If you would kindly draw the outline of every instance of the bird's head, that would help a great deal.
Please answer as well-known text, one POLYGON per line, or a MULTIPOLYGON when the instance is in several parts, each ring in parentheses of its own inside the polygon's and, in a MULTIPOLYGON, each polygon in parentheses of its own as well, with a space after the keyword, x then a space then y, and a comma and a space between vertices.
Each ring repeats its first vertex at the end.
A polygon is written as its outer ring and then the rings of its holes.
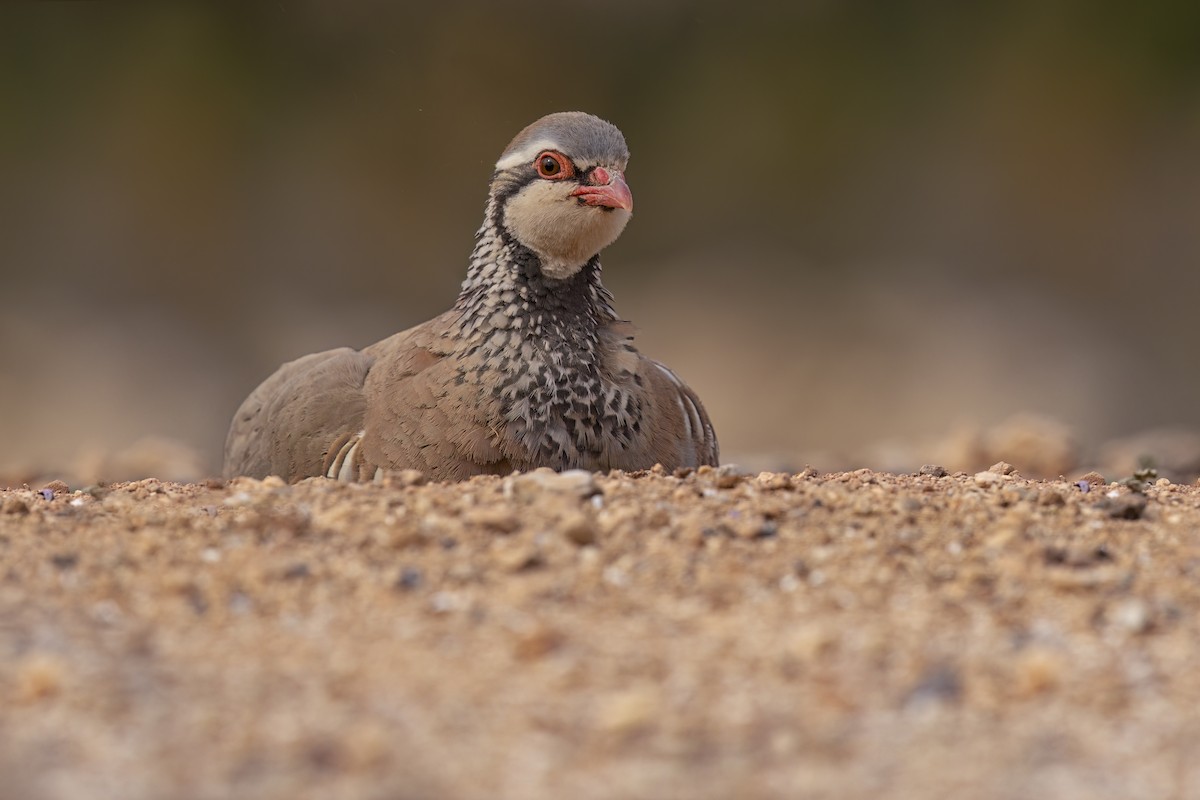
POLYGON ((560 112, 543 117, 521 131, 507 147, 496 164, 491 193, 501 214, 500 223, 517 241, 538 255, 544 275, 558 279, 570 277, 621 234, 632 213, 632 195, 623 175, 630 155, 621 131, 608 122, 582 112, 560 112))

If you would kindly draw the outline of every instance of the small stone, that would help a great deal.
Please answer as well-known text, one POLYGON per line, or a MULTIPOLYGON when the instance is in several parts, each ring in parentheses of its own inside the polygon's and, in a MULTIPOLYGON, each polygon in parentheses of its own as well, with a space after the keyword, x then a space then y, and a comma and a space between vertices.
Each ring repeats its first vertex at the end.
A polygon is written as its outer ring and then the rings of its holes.
POLYGON ((382 471, 378 477, 377 482, 389 488, 407 488, 425 485, 427 481, 427 476, 419 470, 412 469, 382 471))
POLYGON ((290 566, 283 572, 281 576, 283 580, 299 580, 309 577, 312 572, 306 563, 300 562, 290 566))
POLYGON ((237 491, 228 497, 225 501, 225 506, 235 508, 252 505, 255 501, 254 495, 247 491, 237 491))
POLYGON ((974 481, 977 486, 986 488, 995 486, 1004 481, 1004 475, 1000 473, 988 470, 988 471, 979 472, 974 475, 974 481))
POLYGON ((19 702, 31 703, 47 699, 59 694, 63 688, 66 672, 65 665, 56 657, 46 654, 35 654, 28 657, 17 666, 15 677, 15 699, 19 702))
POLYGON ((880 506, 874 497, 864 495, 856 498, 851 505, 851 509, 853 513, 859 516, 873 516, 880 512, 880 506))
POLYGON ((777 534, 777 528, 774 522, 768 521, 756 516, 733 520, 726 524, 719 525, 718 529, 728 527, 730 533, 737 538, 746 539, 770 538, 777 534))
POLYGON ((532 499, 544 493, 555 493, 573 496, 583 499, 599 493, 594 474, 584 470, 569 470, 559 473, 547 468, 540 468, 527 473, 514 475, 505 481, 505 495, 525 500, 532 499))
POLYGON ((347 772, 351 774, 360 773, 386 764, 389 758, 394 752, 394 738, 390 730, 379 723, 368 721, 364 721, 350 728, 341 738, 341 758, 347 772))
POLYGON ((581 512, 573 512, 564 517, 560 523, 560 528, 564 536, 576 545, 583 546, 594 544, 597 538, 598 532, 595 521, 588 515, 581 512))
POLYGON ((770 491, 784 490, 792 488, 789 475, 782 473, 763 472, 758 475, 757 480, 760 487, 770 491))
POLYGON ((520 528, 521 523, 515 512, 507 508, 485 507, 468 510, 464 515, 464 519, 468 524, 481 527, 500 534, 511 534, 520 528))
POLYGON ((431 596, 429 600, 429 605, 430 609, 433 613, 442 614, 447 613, 461 609, 466 603, 465 599, 458 593, 449 591, 438 591, 431 596))
POLYGON ((953 704, 962 697, 962 679, 957 669, 948 665, 938 665, 926 670, 904 700, 907 708, 916 708, 942 704, 953 704))
POLYGON ((946 469, 940 465, 932 464, 922 465, 919 471, 919 474, 933 477, 944 477, 948 474, 946 469))
POLYGON ((613 734, 629 734, 647 726, 660 715, 661 705, 658 693, 650 688, 635 688, 625 690, 611 695, 602 702, 598 710, 597 721, 599 728, 613 734))
POLYGON ((1004 461, 1000 461, 989 467, 988 471, 1000 474, 1001 475, 1011 475, 1016 472, 1016 468, 1012 465, 1004 461))
POLYGON ((517 634, 514 644, 514 654, 517 659, 523 661, 533 661, 542 659, 560 647, 565 640, 565 636, 557 630, 549 626, 539 624, 517 634))
POLYGON ((1057 490, 1050 488, 1044 488, 1037 494, 1037 501, 1039 505, 1046 507, 1057 507, 1065 505, 1065 497, 1057 490))
POLYGON ((602 578, 604 582, 617 588, 623 588, 629 585, 629 575, 624 569, 614 564, 605 568, 602 573, 602 578))
POLYGON ((9 495, 0 502, 0 513, 16 515, 29 513, 30 509, 28 503, 22 498, 17 496, 9 495))
POLYGON ((1046 578, 1048 584, 1060 589, 1071 591, 1090 591, 1127 584, 1131 579, 1130 571, 1114 564, 1100 564, 1094 566, 1069 569, 1052 569, 1047 571, 1046 578))
POLYGON ((716 469, 716 477, 715 484, 717 489, 730 489, 736 487, 745 480, 750 477, 749 473, 736 464, 727 464, 721 466, 716 469))
POLYGON ((539 550, 532 544, 510 540, 497 540, 498 545, 493 551, 495 561, 500 568, 510 572, 518 572, 539 566, 542 560, 539 550))
POLYGON ((1144 494, 1138 493, 1119 494, 1114 497, 1107 497, 1097 506, 1107 512, 1109 516, 1118 519, 1136 520, 1142 518, 1148 503, 1148 499, 1144 494))
POLYGON ((1062 679, 1065 669, 1061 658, 1053 651, 1039 647, 1034 647, 1022 653, 1017 660, 1014 672, 1015 692, 1022 697, 1029 697, 1047 692, 1057 687, 1062 679))
POLYGON ((1145 602, 1137 598, 1130 598, 1115 604, 1107 614, 1107 618, 1116 626, 1131 633, 1143 633, 1151 627, 1152 621, 1151 611, 1145 602))
POLYGON ((74 553, 62 553, 51 556, 51 563, 57 568, 61 570, 71 569, 77 565, 79 560, 78 555, 74 553))
POLYGON ((792 633, 789 638, 783 640, 782 645, 785 651, 803 663, 811 663, 832 650, 840 639, 840 634, 835 628, 813 622, 801 626, 792 633))
POLYGON ((424 580, 423 574, 420 569, 413 567, 405 567, 401 571, 395 582, 395 588, 403 590, 410 591, 418 588, 423 584, 424 580))

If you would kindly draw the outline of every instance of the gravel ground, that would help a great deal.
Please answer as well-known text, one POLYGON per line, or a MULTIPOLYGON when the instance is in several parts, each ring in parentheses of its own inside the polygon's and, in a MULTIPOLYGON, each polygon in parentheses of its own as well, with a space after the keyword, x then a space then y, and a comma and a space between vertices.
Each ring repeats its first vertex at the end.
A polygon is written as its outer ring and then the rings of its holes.
POLYGON ((727 468, 684 475, 545 473, 427 485, 411 472, 390 476, 386 485, 348 486, 316 479, 290 487, 275 479, 179 484, 151 480, 73 491, 63 484, 0 492, 0 796, 15 798, 758 798, 1179 798, 1200 796, 1200 487, 1152 480, 1132 487, 1087 480, 1029 481, 1001 464, 980 474, 771 473, 749 476, 727 468))

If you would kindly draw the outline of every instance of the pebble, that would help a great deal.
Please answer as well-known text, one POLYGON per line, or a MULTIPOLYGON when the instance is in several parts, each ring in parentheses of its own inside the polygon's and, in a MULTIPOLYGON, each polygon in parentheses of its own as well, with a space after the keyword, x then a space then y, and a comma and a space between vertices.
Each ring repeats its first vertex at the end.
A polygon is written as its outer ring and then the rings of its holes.
POLYGON ((6 497, 0 505, 0 513, 7 514, 27 514, 30 510, 28 503, 21 497, 11 495, 6 497))
POLYGON ((254 502, 254 498, 248 491, 238 491, 228 497, 225 501, 226 507, 238 507, 250 505, 254 502))
POLYGON ((563 535, 570 541, 577 545, 584 546, 594 544, 597 538, 598 530, 595 521, 588 515, 581 512, 574 512, 569 514, 560 521, 559 527, 563 535))
POLYGON ((429 604, 430 610, 437 614, 448 613, 457 610, 463 607, 466 603, 465 599, 458 593, 450 591, 437 591, 430 597, 429 604))
POLYGON ((629 583, 629 577, 627 572, 621 568, 615 565, 610 565, 603 570, 602 577, 606 584, 619 588, 626 587, 629 583))
POLYGON ((784 490, 792 488, 790 476, 784 473, 763 472, 758 475, 757 480, 760 487, 771 491, 784 490))
POLYGON ((593 473, 583 470, 569 470, 559 473, 547 468, 540 468, 530 472, 514 475, 505 480, 504 490, 505 494, 519 499, 533 499, 544 493, 556 493, 574 496, 581 499, 591 497, 600 491, 593 473))
POLYGON ((716 470, 716 475, 715 484, 718 489, 730 489, 736 487, 751 476, 748 472, 736 464, 728 464, 720 466, 716 470))
POLYGON ((1131 493, 1115 496, 1108 495, 1098 506, 1106 511, 1110 517, 1117 519, 1137 520, 1142 517, 1148 504, 1148 498, 1143 493, 1131 493))
POLYGON ((493 550, 493 559, 500 568, 510 572, 517 572, 532 568, 540 565, 542 560, 540 553, 536 546, 530 543, 511 540, 497 540, 497 545, 493 550))
POLYGON ((66 676, 66 666, 58 657, 44 653, 36 653, 25 658, 15 669, 15 699, 19 702, 34 703, 52 698, 61 692, 66 676))
POLYGON ((1057 687, 1064 675, 1065 669, 1062 659, 1056 652, 1043 647, 1030 647, 1017 658, 1014 671, 1015 692, 1019 697, 1028 697, 1045 693, 1057 687))
POLYGON ((1066 504, 1066 500, 1062 493, 1052 488, 1044 488, 1037 494, 1037 501, 1039 505, 1046 507, 1060 507, 1066 504))
POLYGON ((1005 480, 1005 476, 1001 473, 989 470, 976 473, 973 478, 975 485, 982 487, 992 487, 1001 483, 1005 480))
POLYGON ((419 568, 411 567, 405 567, 401 571, 395 582, 395 588, 405 590, 411 590, 419 588, 424 582, 423 572, 419 568))
POLYGON ((521 524, 519 519, 515 512, 509 509, 500 507, 480 507, 471 509, 464 513, 463 518, 466 523, 484 528, 500 534, 511 534, 520 528, 521 524))
POLYGON ((1106 616, 1114 625, 1131 633, 1143 633, 1151 627, 1152 619, 1150 609, 1145 602, 1137 598, 1130 598, 1115 604, 1106 616))
POLYGON ((376 482, 390 488, 406 488, 425 485, 427 481, 427 477, 422 471, 414 469, 406 469, 395 471, 384 471, 377 475, 376 482))
POLYGON ((561 632, 550 626, 538 624, 516 634, 514 644, 514 656, 520 661, 535 661, 543 658, 559 648, 565 640, 565 636, 561 632))
POLYGON ((661 703, 658 691, 648 688, 634 688, 615 693, 602 701, 597 716, 597 722, 600 729, 613 734, 624 734, 631 733, 648 725, 660 715, 661 703))

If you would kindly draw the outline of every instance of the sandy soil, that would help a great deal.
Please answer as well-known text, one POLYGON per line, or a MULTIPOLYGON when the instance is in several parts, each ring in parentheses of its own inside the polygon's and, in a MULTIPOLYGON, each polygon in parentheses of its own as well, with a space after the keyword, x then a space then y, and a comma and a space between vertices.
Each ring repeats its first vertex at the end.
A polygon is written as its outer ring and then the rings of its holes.
POLYGON ((0 491, 0 795, 13 798, 694 798, 763 797, 1182 798, 1200 794, 1200 487, 1150 480, 1132 487, 1090 480, 1029 481, 1001 466, 975 475, 850 473, 742 475, 729 469, 682 475, 537 474, 425 486, 415 474, 392 475, 387 485, 346 486, 318 480, 287 487, 277 480, 172 484, 151 480, 76 491, 64 486, 0 491))

